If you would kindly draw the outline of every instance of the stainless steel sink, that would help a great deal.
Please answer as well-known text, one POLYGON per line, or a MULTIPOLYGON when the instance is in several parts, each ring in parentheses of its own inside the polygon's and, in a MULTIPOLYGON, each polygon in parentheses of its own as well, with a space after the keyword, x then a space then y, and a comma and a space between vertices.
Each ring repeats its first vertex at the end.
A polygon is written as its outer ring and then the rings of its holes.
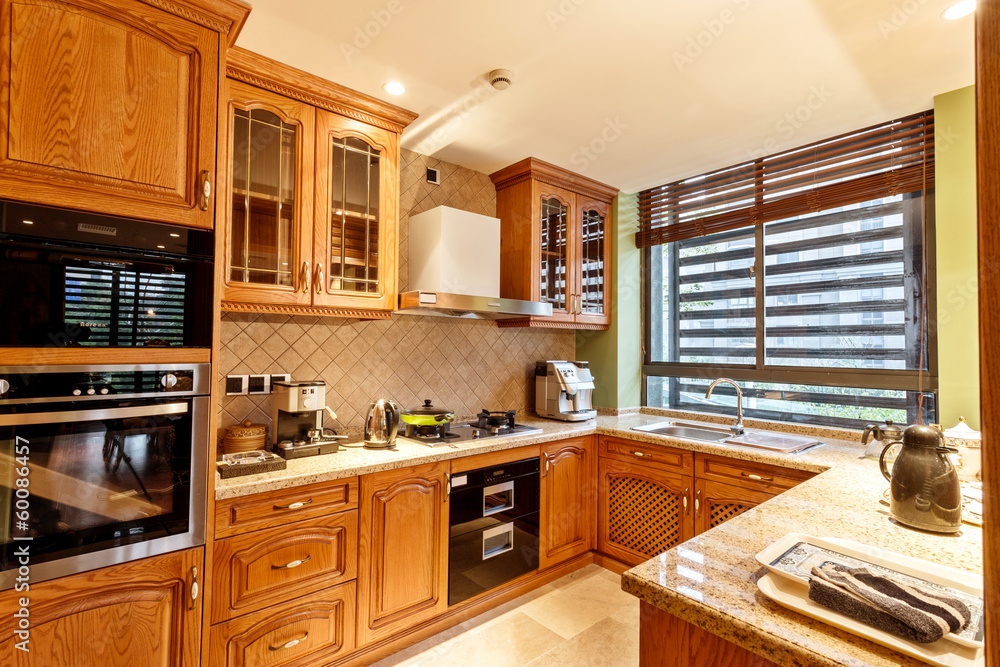
POLYGON ((661 422, 632 428, 634 430, 662 435, 714 442, 720 442, 734 435, 732 431, 712 428, 678 422, 661 422))

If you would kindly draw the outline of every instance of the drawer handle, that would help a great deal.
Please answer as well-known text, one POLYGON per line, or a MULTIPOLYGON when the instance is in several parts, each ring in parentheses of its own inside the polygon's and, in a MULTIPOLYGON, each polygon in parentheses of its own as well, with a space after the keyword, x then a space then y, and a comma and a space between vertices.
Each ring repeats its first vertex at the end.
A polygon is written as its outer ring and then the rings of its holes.
POLYGON ((292 648, 302 642, 306 641, 309 637, 309 633, 307 631, 304 636, 300 638, 291 640, 281 645, 277 646, 269 646, 269 651, 277 651, 292 648))
POLYGON ((638 451, 633 451, 632 454, 639 457, 647 457, 652 458, 652 456, 653 455, 638 451))
POLYGON ((291 503, 287 505, 281 506, 274 506, 274 510, 295 510, 310 504, 314 501, 312 498, 305 501, 299 501, 291 503))
POLYGON ((763 477, 759 475, 753 474, 749 474, 741 471, 741 475, 755 481, 765 481, 770 482, 775 480, 771 477, 763 477))
POLYGON ((292 569, 297 567, 311 560, 311 555, 307 555, 304 559, 291 561, 283 565, 271 565, 272 570, 292 569))

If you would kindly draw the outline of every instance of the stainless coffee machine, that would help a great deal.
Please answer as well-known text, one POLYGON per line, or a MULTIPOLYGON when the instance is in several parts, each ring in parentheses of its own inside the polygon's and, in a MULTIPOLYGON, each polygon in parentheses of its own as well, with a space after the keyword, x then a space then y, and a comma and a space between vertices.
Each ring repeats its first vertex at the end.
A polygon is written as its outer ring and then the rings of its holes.
POLYGON ((597 415, 592 405, 592 393, 594 389, 593 377, 589 369, 589 363, 585 361, 550 361, 536 362, 536 411, 539 416, 566 421, 581 421, 593 418, 597 415))
POLYGON ((272 434, 272 449, 287 459, 337 452, 339 448, 338 440, 347 436, 339 436, 331 429, 323 429, 324 412, 329 412, 335 420, 336 414, 326 406, 325 381, 280 381, 273 383, 272 434))

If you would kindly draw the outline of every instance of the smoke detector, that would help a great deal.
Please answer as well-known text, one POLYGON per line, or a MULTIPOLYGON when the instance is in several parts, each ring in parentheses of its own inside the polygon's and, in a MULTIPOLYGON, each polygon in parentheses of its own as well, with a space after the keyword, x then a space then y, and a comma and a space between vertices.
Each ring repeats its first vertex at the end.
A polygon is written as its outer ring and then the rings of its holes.
POLYGON ((513 74, 510 70, 504 69, 497 69, 491 71, 488 76, 491 86, 498 90, 505 90, 512 84, 513 74))

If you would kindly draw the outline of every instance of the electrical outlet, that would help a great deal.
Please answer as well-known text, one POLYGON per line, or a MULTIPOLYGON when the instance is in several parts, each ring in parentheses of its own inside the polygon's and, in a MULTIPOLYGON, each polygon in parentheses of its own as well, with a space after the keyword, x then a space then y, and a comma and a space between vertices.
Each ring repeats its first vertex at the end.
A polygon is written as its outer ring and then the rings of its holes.
POLYGON ((226 377, 226 396, 239 395, 244 395, 248 393, 249 375, 230 375, 226 377))
POLYGON ((270 375, 250 375, 248 382, 248 393, 252 395, 257 394, 266 394, 270 393, 270 375))
POLYGON ((290 382, 290 374, 271 374, 270 377, 269 387, 269 391, 273 392, 274 383, 279 381, 290 382))

